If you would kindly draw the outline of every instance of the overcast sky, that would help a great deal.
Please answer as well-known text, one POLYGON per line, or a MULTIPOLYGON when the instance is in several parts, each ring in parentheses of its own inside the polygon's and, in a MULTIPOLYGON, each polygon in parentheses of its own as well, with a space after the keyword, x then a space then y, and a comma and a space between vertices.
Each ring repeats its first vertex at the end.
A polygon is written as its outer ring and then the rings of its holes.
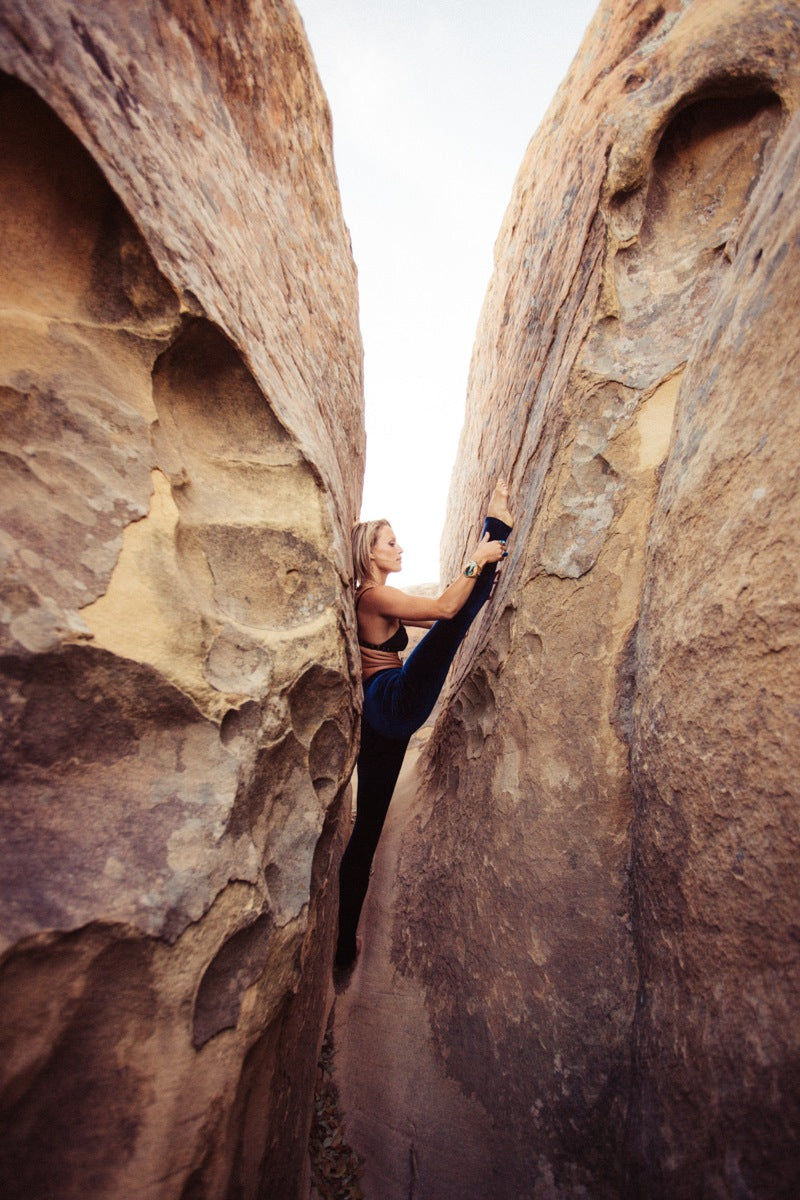
POLYGON ((438 579, 439 543, 454 456, 463 419, 468 368, 479 312, 491 274, 493 247, 523 153, 576 52, 598 0, 395 0, 297 0, 333 116, 334 150, 343 206, 359 274, 360 318, 365 350, 367 461, 362 517, 388 517, 406 551, 398 586, 438 579))

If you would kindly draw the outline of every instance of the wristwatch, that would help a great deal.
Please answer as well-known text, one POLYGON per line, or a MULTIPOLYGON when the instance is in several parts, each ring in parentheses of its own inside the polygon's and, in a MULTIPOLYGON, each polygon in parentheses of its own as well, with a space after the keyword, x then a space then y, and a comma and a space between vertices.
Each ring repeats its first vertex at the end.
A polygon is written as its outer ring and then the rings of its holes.
POLYGON ((472 560, 466 564, 463 574, 469 578, 475 578, 479 573, 480 569, 476 561, 472 560))

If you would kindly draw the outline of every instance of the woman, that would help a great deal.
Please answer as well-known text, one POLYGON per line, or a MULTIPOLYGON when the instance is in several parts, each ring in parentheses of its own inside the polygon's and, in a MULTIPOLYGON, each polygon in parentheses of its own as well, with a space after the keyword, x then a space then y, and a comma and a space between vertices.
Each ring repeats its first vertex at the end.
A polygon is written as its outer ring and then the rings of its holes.
POLYGON ((355 934, 369 879, 372 861, 410 737, 424 723, 434 707, 457 650, 478 611, 490 596, 497 562, 507 554, 505 547, 513 522, 508 506, 508 487, 501 478, 490 500, 482 537, 460 577, 437 598, 411 596, 386 584, 389 575, 402 569, 402 550, 388 521, 359 523, 352 534, 356 585, 355 601, 364 686, 364 698, 358 766, 357 816, 340 868, 339 936, 334 966, 346 971, 354 964, 359 948, 355 934), (430 629, 403 664, 399 655, 409 641, 404 625, 418 626, 430 629))

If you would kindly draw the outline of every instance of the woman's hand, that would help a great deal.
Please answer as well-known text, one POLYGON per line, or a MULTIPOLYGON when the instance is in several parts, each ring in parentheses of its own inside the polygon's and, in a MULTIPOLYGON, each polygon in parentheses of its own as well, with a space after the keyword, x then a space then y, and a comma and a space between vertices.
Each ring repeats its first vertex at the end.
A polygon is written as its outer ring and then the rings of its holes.
POLYGON ((472 558, 481 569, 488 563, 495 563, 507 556, 505 540, 491 540, 487 532, 483 537, 473 553, 472 558))

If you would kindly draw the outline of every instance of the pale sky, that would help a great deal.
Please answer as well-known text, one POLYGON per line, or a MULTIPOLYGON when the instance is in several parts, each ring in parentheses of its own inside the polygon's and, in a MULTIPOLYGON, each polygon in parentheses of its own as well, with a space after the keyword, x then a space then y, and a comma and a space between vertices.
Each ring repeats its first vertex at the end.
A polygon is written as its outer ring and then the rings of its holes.
POLYGON ((464 413, 468 369, 479 314, 491 273, 493 247, 523 154, 577 50, 598 0, 395 0, 296 0, 332 111, 335 159, 343 206, 359 274, 360 318, 365 351, 367 459, 362 518, 388 517, 405 551, 403 572, 394 581, 401 587, 438 579, 440 539, 450 478, 464 413))

